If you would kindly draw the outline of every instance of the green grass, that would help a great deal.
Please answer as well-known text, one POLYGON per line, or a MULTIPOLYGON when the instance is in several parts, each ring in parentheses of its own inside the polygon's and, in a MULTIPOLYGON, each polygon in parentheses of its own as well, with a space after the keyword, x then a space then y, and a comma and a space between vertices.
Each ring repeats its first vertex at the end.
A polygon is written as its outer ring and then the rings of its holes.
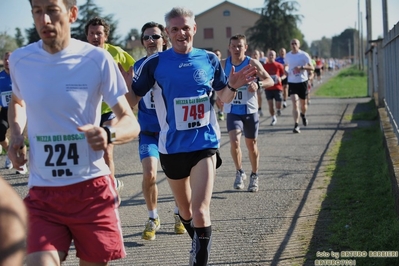
POLYGON ((341 70, 339 74, 320 86, 314 94, 316 96, 329 97, 340 98, 367 97, 367 77, 364 71, 358 70, 356 66, 351 67, 343 70, 341 70))
MULTIPOLYGON (((327 175, 331 177, 331 183, 321 211, 328 212, 330 219, 327 235, 327 243, 323 243, 335 252, 346 251, 399 251, 399 220, 394 208, 394 199, 392 194, 389 173, 383 143, 383 136, 378 121, 377 110, 373 100, 361 107, 362 112, 344 118, 347 119, 372 121, 369 125, 346 131, 341 141, 335 144, 328 155, 334 160, 326 167, 327 175)), ((361 97, 365 95, 360 92, 367 89, 356 89, 357 93, 350 94, 346 93, 353 83, 353 79, 365 79, 358 71, 350 69, 343 71, 335 78, 327 83, 323 88, 331 88, 326 95, 325 91, 319 92, 319 96, 332 96, 330 91, 337 93, 341 91, 342 95, 335 97, 361 97)), ((358 265, 399 265, 399 258, 352 258, 347 259, 355 259, 358 265)), ((366 87, 365 82, 360 82, 366 87)))

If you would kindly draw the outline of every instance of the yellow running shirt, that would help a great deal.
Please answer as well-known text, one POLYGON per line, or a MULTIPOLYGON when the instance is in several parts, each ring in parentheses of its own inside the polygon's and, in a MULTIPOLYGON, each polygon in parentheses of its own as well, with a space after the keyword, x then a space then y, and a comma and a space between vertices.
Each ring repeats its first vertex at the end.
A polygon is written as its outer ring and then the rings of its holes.
MULTIPOLYGON (((133 57, 121 48, 117 46, 115 46, 105 43, 104 45, 104 49, 108 51, 112 56, 117 64, 120 63, 126 72, 127 71, 128 71, 130 67, 134 65, 135 61, 133 57)), ((101 110, 101 114, 112 112, 111 108, 103 101, 102 103, 101 110)))

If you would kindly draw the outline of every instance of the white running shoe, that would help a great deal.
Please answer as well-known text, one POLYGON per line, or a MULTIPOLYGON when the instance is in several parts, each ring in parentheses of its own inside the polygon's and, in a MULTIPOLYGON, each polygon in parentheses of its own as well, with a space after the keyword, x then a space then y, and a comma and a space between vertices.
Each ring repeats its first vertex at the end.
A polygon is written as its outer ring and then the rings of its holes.
POLYGON ((259 188, 258 187, 258 179, 259 179, 257 174, 252 173, 250 176, 250 182, 248 187, 248 191, 251 192, 257 192, 259 188))
POLYGON ((243 189, 244 187, 244 180, 246 180, 246 174, 244 172, 240 172, 238 169, 236 173, 236 178, 234 184, 234 188, 237 189, 243 189))
POLYGON ((8 169, 12 169, 13 167, 13 165, 8 156, 6 156, 5 164, 5 168, 8 169))
POLYGON ((28 173, 28 170, 26 164, 25 164, 22 166, 23 170, 17 170, 16 173, 19 174, 23 174, 23 175, 28 173))

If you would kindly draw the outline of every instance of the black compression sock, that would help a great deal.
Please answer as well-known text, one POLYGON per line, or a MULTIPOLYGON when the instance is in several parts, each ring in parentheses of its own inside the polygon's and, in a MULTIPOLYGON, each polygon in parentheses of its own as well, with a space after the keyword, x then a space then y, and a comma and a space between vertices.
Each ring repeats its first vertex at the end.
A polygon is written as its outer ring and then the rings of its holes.
POLYGON ((191 224, 192 220, 193 219, 188 220, 184 220, 180 215, 179 213, 179 215, 180 219, 187 231, 187 232, 191 238, 192 240, 194 236, 194 229, 191 224))
POLYGON ((204 266, 208 265, 209 256, 211 247, 212 239, 212 229, 210 225, 209 227, 199 228, 195 228, 195 234, 193 239, 191 255, 191 259, 193 263, 189 265, 200 266, 204 266))

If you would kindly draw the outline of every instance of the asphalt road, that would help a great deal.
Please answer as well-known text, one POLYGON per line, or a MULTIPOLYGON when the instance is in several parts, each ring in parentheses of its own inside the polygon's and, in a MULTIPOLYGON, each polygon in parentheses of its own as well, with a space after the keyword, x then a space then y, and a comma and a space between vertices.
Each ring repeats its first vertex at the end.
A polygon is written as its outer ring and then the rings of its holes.
MULTIPOLYGON (((301 134, 292 133, 294 125, 291 113, 291 103, 284 109, 275 126, 270 126, 271 118, 267 114, 267 103, 263 99, 263 108, 265 116, 261 117, 258 144, 260 153, 259 180, 259 192, 253 193, 232 189, 235 176, 235 168, 230 155, 230 147, 225 122, 221 121, 222 138, 220 151, 224 164, 218 169, 212 198, 211 211, 213 238, 210 261, 210 265, 302 265, 306 252, 306 248, 313 231, 312 224, 317 218, 317 211, 321 201, 319 196, 323 183, 322 166, 326 157, 327 150, 346 128, 357 127, 357 124, 345 120, 344 116, 354 112, 359 103, 369 102, 370 98, 354 99, 332 99, 312 97, 308 112, 309 126, 301 126, 301 134)), ((141 235, 147 216, 147 212, 141 188, 142 172, 137 149, 138 143, 136 139, 130 143, 116 147, 114 153, 117 177, 123 181, 125 185, 121 193, 122 203, 119 209, 121 218, 127 255, 125 259, 111 262, 110 265, 187 265, 191 242, 188 235, 175 235, 173 231, 174 220, 173 215, 174 201, 165 176, 162 171, 158 171, 158 181, 159 196, 158 209, 161 220, 161 228, 158 232, 154 241, 141 240, 141 235)), ((0 173, 18 192, 23 197, 27 192, 27 175, 16 175, 14 170, 1 169, 0 173)), ((249 176, 251 169, 243 137, 242 140, 243 168, 249 176)), ((78 265, 73 246, 64 265, 78 265)), ((5 156, 0 156, 0 165, 4 165, 5 156)))

